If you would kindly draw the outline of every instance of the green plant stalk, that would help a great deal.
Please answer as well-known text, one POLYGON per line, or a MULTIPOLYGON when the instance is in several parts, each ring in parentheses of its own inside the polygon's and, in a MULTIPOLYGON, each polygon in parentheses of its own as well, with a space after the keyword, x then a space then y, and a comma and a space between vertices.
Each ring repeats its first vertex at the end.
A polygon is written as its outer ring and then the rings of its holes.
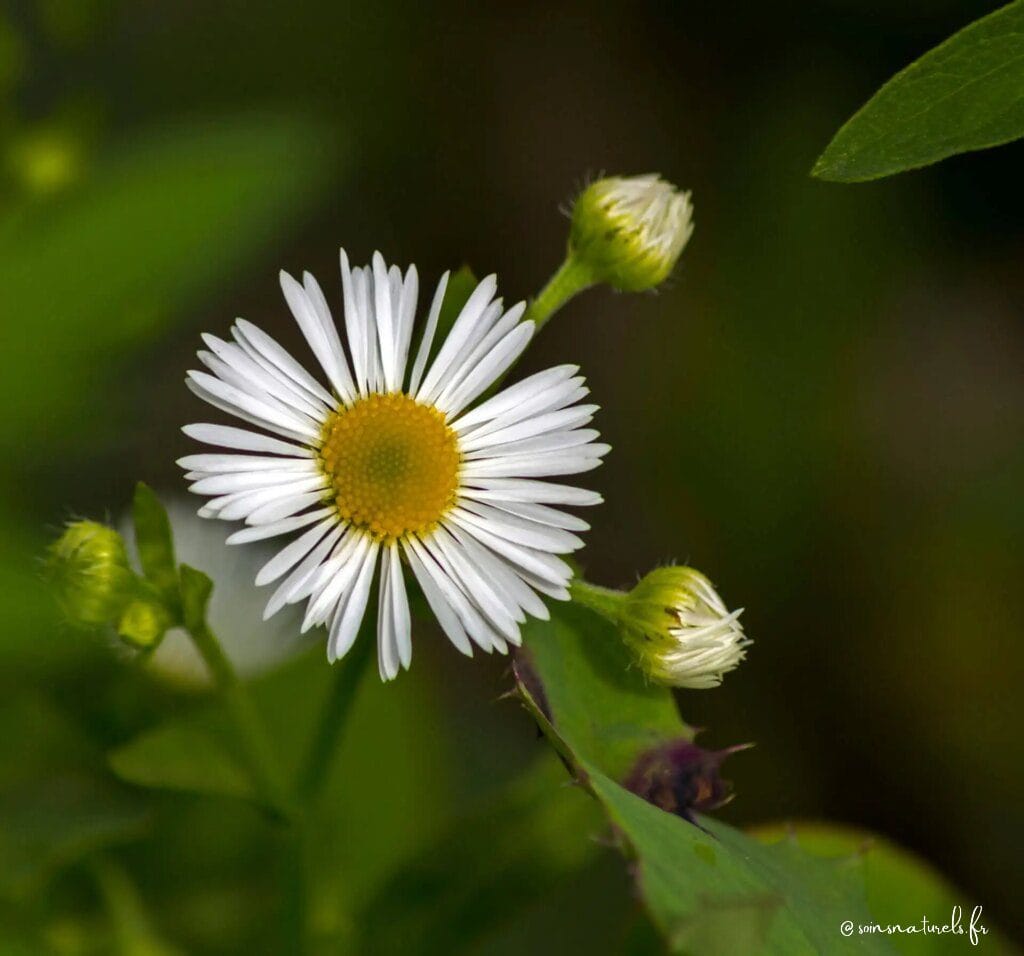
POLYGON ((292 813, 291 800, 286 791, 277 761, 256 708, 213 632, 204 620, 186 628, 224 699, 227 709, 235 725, 248 771, 266 809, 278 819, 289 819, 292 813))
POLYGON ((530 304, 524 318, 535 323, 538 332, 560 308, 573 297, 596 283, 591 269, 570 252, 562 264, 530 304))
POLYGON ((626 594, 621 591, 592 584, 577 576, 572 581, 569 587, 571 598, 574 602, 598 614, 613 623, 617 624, 621 621, 623 604, 626 594))
POLYGON ((339 662, 316 726, 298 782, 298 797, 305 806, 315 800, 327 777, 333 757, 336 753, 355 699, 357 688, 371 658, 374 642, 367 639, 368 635, 360 635, 349 653, 339 662))

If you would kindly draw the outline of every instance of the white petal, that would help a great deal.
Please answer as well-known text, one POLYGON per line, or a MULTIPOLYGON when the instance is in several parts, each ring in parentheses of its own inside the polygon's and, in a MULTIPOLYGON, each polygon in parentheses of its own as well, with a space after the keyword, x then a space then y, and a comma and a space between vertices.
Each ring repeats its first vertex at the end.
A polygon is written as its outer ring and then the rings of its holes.
POLYGON ((525 310, 525 303, 520 303, 505 312, 476 345, 464 355, 457 358, 448 374, 442 391, 438 397, 436 404, 440 405, 461 385, 483 359, 505 336, 515 328, 520 321, 525 310))
POLYGON ((411 618, 398 545, 391 544, 388 558, 391 563, 391 584, 392 612, 394 619, 394 632, 398 650, 399 659, 404 669, 408 670, 411 664, 412 654, 411 631, 411 618))
POLYGON ((396 320, 391 295, 391 286, 384 261, 379 252, 375 252, 372 259, 374 303, 377 331, 385 389, 394 392, 398 386, 396 381, 397 375, 396 320))
POLYGON ((188 382, 198 390, 198 394, 215 404, 236 414, 242 413, 241 417, 245 417, 272 430, 298 435, 307 439, 318 440, 319 431, 306 417, 285 411, 258 399, 210 374, 191 370, 188 374, 188 382))
POLYGON ((356 393, 354 383, 334 319, 322 290, 315 277, 308 272, 303 273, 303 282, 308 300, 320 322, 327 340, 333 359, 336 364, 336 373, 342 387, 338 392, 345 401, 351 401, 356 393))
POLYGON ((290 458, 242 455, 222 453, 204 453, 186 456, 177 460, 178 465, 191 471, 204 472, 209 474, 239 471, 315 471, 318 466, 308 458, 290 458))
POLYGON ((255 585, 260 586, 268 584, 279 578, 289 571, 304 558, 336 523, 334 517, 329 517, 305 532, 282 549, 261 568, 255 579, 255 585))
POLYGON ((490 531, 486 524, 478 519, 468 520, 474 516, 466 516, 453 511, 447 519, 457 523, 485 545, 515 565, 528 571, 556 586, 565 586, 572 577, 571 568, 560 559, 550 554, 516 544, 490 531))
MULTIPOLYGON (((501 588, 506 598, 510 604, 514 603, 533 616, 546 621, 550 616, 546 606, 515 568, 479 542, 463 529, 452 523, 445 526, 465 549, 470 558, 480 569, 483 574, 492 581, 495 587, 501 588)), ((520 622, 524 618, 516 617, 520 622)))
POLYGON ((442 391, 460 380, 461 376, 460 370, 466 366, 471 356, 475 355, 483 342, 487 341, 496 324, 500 321, 503 311, 503 301, 499 298, 490 303, 476 320, 465 336, 461 338, 457 349, 447 362, 447 367, 438 377, 430 390, 421 392, 421 400, 435 405, 442 391))
POLYGON ((491 275, 480 282, 463 307, 450 332, 428 372, 416 396, 418 400, 426 401, 430 395, 436 391, 449 367, 462 348, 467 342, 476 341, 480 337, 477 327, 495 293, 497 285, 495 276, 491 275))
POLYGON ((409 267, 401 287, 397 308, 398 323, 397 340, 397 376, 398 388, 401 389, 405 379, 412 334, 415 322, 415 313, 418 297, 418 274, 414 265, 409 267))
POLYGON ((446 271, 440 279, 433 298, 429 312, 426 326, 420 341, 408 388, 408 394, 413 395, 417 394, 431 349, 450 273, 446 271))
POLYGON ((360 312, 366 324, 365 339, 367 375, 367 389, 376 392, 383 390, 383 372, 381 367, 372 273, 370 267, 353 270, 353 279, 360 312))
POLYGON ((547 393, 575 375, 580 367, 573 365, 562 365, 536 373, 504 389, 458 419, 452 424, 456 431, 463 432, 475 425, 491 420, 513 410, 526 398, 547 393))
POLYGON ((519 631, 516 620, 519 615, 518 605, 510 602, 484 578, 467 557, 465 551, 445 528, 441 527, 436 530, 427 543, 428 547, 435 544, 447 559, 462 585, 464 591, 477 607, 505 638, 515 644, 519 644, 519 631))
POLYGON ((317 382, 295 358, 267 333, 249 321, 239 318, 235 324, 236 338, 248 343, 250 347, 277 368, 297 385, 329 407, 333 407, 335 403, 333 396, 317 382))
POLYGON ((464 382, 453 392, 443 405, 439 402, 438 407, 453 417, 503 374, 523 352, 534 334, 535 326, 533 322, 523 322, 505 336, 466 378, 464 382))
POLYGON ((365 612, 375 567, 379 546, 375 541, 367 551, 354 584, 340 613, 332 624, 328 648, 328 659, 332 663, 342 657, 351 648, 357 634, 365 612))
POLYGON ((291 444, 271 437, 230 426, 208 423, 198 423, 183 426, 182 431, 191 438, 204 443, 242 450, 309 457, 314 454, 308 447, 291 444))
POLYGON ((247 524, 254 525, 275 522, 295 514, 312 505, 322 502, 324 496, 320 489, 295 496, 292 495, 268 502, 252 511, 245 519, 247 524))
MULTIPOLYGON (((302 482, 315 482, 318 487, 323 485, 324 480, 315 469, 307 470, 289 470, 284 471, 266 470, 214 474, 194 482, 189 486, 189 490, 196 494, 221 495, 244 491, 252 491, 263 488, 291 488, 302 482)), ((307 486, 299 490, 311 490, 307 486)))
POLYGON ((294 385, 281 373, 256 361, 238 344, 225 342, 214 336, 205 333, 202 337, 214 355, 201 351, 197 355, 218 377, 252 396, 289 412, 306 417, 319 424, 325 419, 327 409, 323 402, 310 397, 294 385))
POLYGON ((534 416, 482 435, 475 434, 466 437, 460 446, 466 451, 470 451, 491 447, 555 431, 571 430, 588 423, 598 409, 598 405, 578 405, 534 416))
POLYGON ((302 592, 304 587, 314 576, 331 549, 348 529, 339 525, 334 528, 284 580, 271 597, 264 612, 264 619, 266 620, 287 604, 300 600, 305 596, 302 592))
POLYGON ((589 394, 589 389, 582 385, 583 378, 578 376, 551 387, 544 392, 525 397, 513 408, 487 422, 474 426, 469 432, 459 431, 464 438, 472 437, 475 442, 482 437, 514 424, 576 404, 589 394))
POLYGON ((408 538, 408 543, 415 550, 436 585, 455 611, 467 633, 474 643, 488 654, 504 645, 503 640, 483 618, 463 591, 457 577, 453 573, 448 562, 436 547, 428 549, 424 543, 415 538, 408 538))
POLYGON ((500 457, 506 455, 538 454, 552 451, 569 449, 594 442, 600 435, 596 429, 576 429, 568 431, 556 431, 517 440, 464 453, 463 457, 467 460, 476 460, 500 457))
POLYGON ((534 455, 512 455, 479 461, 467 462, 463 467, 461 473, 467 481, 484 477, 542 477, 584 473, 599 466, 601 457, 610 450, 610 446, 603 444, 589 444, 576 449, 560 452, 552 452, 534 455))
POLYGON ((378 661, 379 673, 382 681, 388 681, 395 678, 399 670, 399 663, 394 631, 394 618, 391 607, 391 563, 385 553, 381 566, 381 573, 379 585, 377 626, 378 661))
MULTIPOLYGON (((508 512, 549 526, 572 531, 586 531, 590 529, 589 523, 578 517, 557 509, 534 503, 517 503, 503 500, 489 502, 496 507, 508 512)), ((474 498, 473 494, 462 491, 463 497, 474 498)))
POLYGON ((468 513, 483 523, 492 533, 497 534, 508 540, 531 548, 556 554, 569 553, 582 548, 584 543, 579 537, 565 530, 538 523, 526 518, 505 512, 484 503, 467 501, 454 510, 458 512, 468 513))
POLYGON ((459 620, 458 616, 433 579, 416 551, 411 546, 407 538, 403 543, 407 559, 430 607, 445 633, 459 651, 469 657, 473 656, 472 646, 465 630, 459 620))
POLYGON ((323 562, 312 577, 308 579, 297 593, 296 598, 307 594, 310 598, 302 626, 303 631, 313 626, 327 621, 340 599, 352 584, 359 570, 361 560, 372 542, 369 536, 350 526, 347 533, 336 545, 329 559, 323 562))
POLYGON ((343 367, 344 355, 335 352, 333 344, 307 295, 305 288, 287 273, 282 270, 279 276, 281 288, 289 307, 310 347, 335 390, 344 398, 350 394, 350 387, 346 379, 347 369, 343 367))
MULTIPOLYGON (((496 477, 492 478, 474 478, 464 483, 472 489, 473 497, 479 500, 488 500, 501 507, 501 501, 522 502, 531 502, 577 506, 593 506, 603 502, 603 497, 597 492, 551 482, 512 477, 496 477)), ((462 493, 469 494, 464 488, 462 493)))
POLYGON ((333 505, 331 505, 305 514, 289 517, 276 522, 255 527, 246 527, 233 533, 225 540, 228 545, 242 544, 274 537, 294 531, 311 524, 328 516, 333 516, 336 524, 338 520, 333 505))
POLYGON ((366 393, 368 381, 368 348, 367 344, 368 330, 368 322, 362 311, 353 276, 345 249, 340 249, 340 260, 343 288, 345 324, 350 352, 352 356, 356 386, 360 393, 366 393))

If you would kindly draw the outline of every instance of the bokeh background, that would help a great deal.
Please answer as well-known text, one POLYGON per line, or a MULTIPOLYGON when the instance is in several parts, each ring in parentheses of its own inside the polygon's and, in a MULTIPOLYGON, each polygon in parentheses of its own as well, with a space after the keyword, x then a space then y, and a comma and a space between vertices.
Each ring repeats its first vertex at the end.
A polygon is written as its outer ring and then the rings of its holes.
MULTIPOLYGON (((398 4, 16 0, 0 8, 0 437, 0 589, 0 794, 9 819, 0 832, 0 939, 6 952, 92 952, 106 905, 145 905, 158 930, 183 952, 272 952, 289 882, 272 829, 230 800, 146 797, 103 776, 103 753, 165 717, 202 704, 187 660, 140 679, 122 653, 61 625, 38 572, 45 543, 70 515, 120 519, 140 478, 170 501, 184 493, 174 459, 190 449, 178 426, 208 416, 181 384, 203 329, 223 335, 236 314, 251 319, 306 356, 277 288, 277 269, 308 270, 334 284, 339 243, 359 262, 379 248, 391 262, 415 262, 429 284, 450 266, 498 273, 506 300, 533 294, 561 259, 573 191, 599 172, 658 172, 694 192, 697 229, 674 280, 655 296, 591 291, 569 305, 531 347, 524 369, 572 360, 587 373, 613 453, 590 482, 607 496, 581 558, 591 579, 622 586, 663 559, 687 559, 710 575, 756 641, 747 663, 714 692, 686 692, 680 708, 711 746, 758 742, 727 765, 738 797, 721 815, 738 824, 823 818, 875 830, 924 855, 1012 935, 1023 932, 1020 853, 1024 843, 1024 586, 1024 192, 1020 143, 870 185, 842 186, 812 181, 807 171, 834 131, 888 76, 993 3, 842 0, 812 4, 620 3, 398 4), (138 828, 99 864, 75 862, 106 819, 94 787, 123 801, 138 828), (76 813, 92 827, 55 851, 46 839, 76 813)), ((351 883, 378 883, 397 861, 518 774, 545 746, 516 704, 498 699, 510 684, 506 661, 464 661, 428 628, 417 638, 415 668, 382 695, 370 687, 337 776, 339 831, 325 843, 321 923, 333 932, 353 919, 351 883)), ((474 951, 627 951, 636 915, 621 862, 608 850, 572 881, 471 938, 474 951)), ((254 598, 184 505, 175 520, 221 587, 226 632, 254 598)), ((257 623, 224 635, 259 667, 257 623)), ((479 836, 500 846, 500 817, 479 836)))

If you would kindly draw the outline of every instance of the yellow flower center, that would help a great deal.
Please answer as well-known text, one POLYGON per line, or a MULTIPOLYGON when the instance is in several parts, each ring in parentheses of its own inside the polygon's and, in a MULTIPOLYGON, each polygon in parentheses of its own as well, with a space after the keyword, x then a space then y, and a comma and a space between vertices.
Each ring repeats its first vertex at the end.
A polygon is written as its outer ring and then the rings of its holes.
POLYGON ((331 479, 339 515, 380 539, 388 540, 425 532, 435 525, 453 503, 457 487, 460 458, 456 437, 440 411, 399 393, 369 395, 333 413, 324 426, 324 443, 320 452, 324 469, 331 479))

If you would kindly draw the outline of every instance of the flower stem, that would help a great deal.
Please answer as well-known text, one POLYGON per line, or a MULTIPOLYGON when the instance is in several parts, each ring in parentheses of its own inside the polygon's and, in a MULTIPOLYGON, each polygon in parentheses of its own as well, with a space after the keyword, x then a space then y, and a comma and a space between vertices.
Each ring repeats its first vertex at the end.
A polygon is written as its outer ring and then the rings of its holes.
POLYGON ((291 801, 287 794, 276 758, 256 708, 213 632, 203 619, 190 625, 188 631, 224 700, 227 709, 235 725, 248 772, 265 808, 275 817, 285 820, 291 816, 291 801))
POLYGON ((538 331, 567 301, 596 282, 590 268, 570 253, 559 268, 529 306, 524 319, 534 321, 538 331))
POLYGON ((623 603, 626 596, 624 592, 589 583, 580 577, 575 577, 570 584, 570 591, 571 599, 576 603, 596 613, 615 624, 621 620, 623 603))
POLYGON ((358 639, 348 654, 338 664, 314 733, 298 783, 298 794, 301 801, 307 805, 316 798, 327 777, 332 759, 336 752, 354 702, 356 690, 370 660, 374 642, 367 639, 358 639))

